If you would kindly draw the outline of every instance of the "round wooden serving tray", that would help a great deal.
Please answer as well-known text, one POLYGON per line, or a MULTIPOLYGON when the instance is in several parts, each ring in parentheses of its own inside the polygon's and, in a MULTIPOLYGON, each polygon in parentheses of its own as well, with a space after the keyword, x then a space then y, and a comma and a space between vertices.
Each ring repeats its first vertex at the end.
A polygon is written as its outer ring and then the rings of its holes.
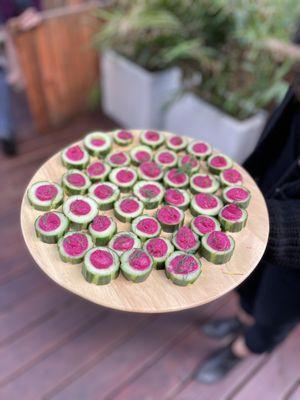
MULTIPOLYGON (((231 234, 236 241, 236 247, 231 260, 227 264, 219 265, 214 265, 201 258, 203 265, 202 273, 195 283, 186 287, 179 287, 166 278, 164 271, 153 270, 146 282, 135 284, 128 281, 121 275, 109 285, 99 286, 86 282, 81 273, 81 265, 73 265, 64 263, 60 260, 56 246, 43 243, 35 237, 34 221, 41 212, 35 210, 30 206, 25 192, 22 202, 21 211, 21 222, 22 232, 27 246, 32 256, 40 268, 55 282, 66 289, 86 299, 105 307, 132 312, 159 313, 183 310, 208 303, 222 296, 236 287, 253 271, 264 253, 267 242, 269 230, 269 224, 267 208, 263 197, 255 182, 241 166, 235 165, 242 174, 244 179, 244 184, 251 192, 252 198, 248 209, 249 217, 246 227, 240 232, 231 234)), ((53 157, 46 161, 34 175, 29 183, 28 187, 37 181, 46 180, 60 182, 62 174, 66 171, 60 160, 60 153, 56 153, 53 157)), ((136 135, 133 145, 126 147, 120 147, 114 144, 113 149, 129 150, 138 144, 138 131, 133 131, 136 135)), ((116 221, 118 225, 118 231, 130 231, 130 225, 116 221)), ((186 211, 185 224, 189 223, 191 217, 190 212, 186 211)), ((112 215, 113 211, 99 212, 112 215)), ((154 214, 156 210, 146 212, 154 214)), ((163 233, 166 237, 171 235, 163 233)), ((206 170, 203 164, 202 170, 206 170)))

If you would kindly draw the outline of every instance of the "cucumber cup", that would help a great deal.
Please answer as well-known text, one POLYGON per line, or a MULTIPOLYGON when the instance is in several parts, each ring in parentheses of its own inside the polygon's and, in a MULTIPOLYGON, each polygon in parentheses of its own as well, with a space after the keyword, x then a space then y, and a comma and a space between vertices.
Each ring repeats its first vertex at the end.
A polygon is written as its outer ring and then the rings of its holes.
POLYGON ((239 207, 246 208, 248 207, 250 201, 251 195, 248 189, 247 189, 243 186, 232 186, 225 188, 222 193, 222 196, 225 203, 234 204, 238 205, 239 207))
POLYGON ((127 130, 117 130, 113 132, 113 138, 116 144, 117 144, 120 146, 126 146, 130 145, 133 141, 134 137, 134 135, 131 131, 127 130))
POLYGON ((177 161, 178 161, 176 153, 173 151, 165 149, 160 149, 155 155, 154 160, 162 169, 171 168, 177 165, 177 161))
POLYGON ((164 133, 156 131, 146 130, 147 131, 142 131, 140 134, 140 141, 141 143, 150 147, 154 149, 158 148, 160 146, 164 143, 165 139, 164 133))
POLYGON ((93 156, 98 157, 102 157, 108 153, 111 149, 112 145, 112 138, 109 133, 99 132, 101 131, 95 131, 97 132, 92 132, 86 135, 83 141, 84 145, 84 146, 89 153, 93 156))
POLYGON ((188 174, 184 172, 179 168, 173 168, 165 172, 164 179, 163 178, 164 183, 167 188, 173 188, 184 189, 188 187, 189 183, 189 178, 188 174))
POLYGON ((227 169, 231 168, 233 164, 232 160, 227 156, 226 155, 219 153, 221 154, 212 155, 208 158, 207 162, 207 166, 209 171, 214 174, 219 174, 227 169))
POLYGON ((41 181, 35 183, 28 189, 27 193, 27 197, 29 202, 34 209, 41 211, 48 211, 57 208, 62 204, 63 200, 63 194, 64 196, 63 190, 61 186, 55 183, 48 181, 41 181))
POLYGON ((113 168, 128 166, 130 163, 130 158, 125 151, 116 151, 107 155, 106 160, 107 163, 113 168))
POLYGON ((182 189, 170 188, 166 190, 164 198, 166 204, 177 207, 183 210, 185 210, 189 207, 190 201, 190 196, 189 194, 186 190, 182 189))
POLYGON ((162 230, 168 233, 172 233, 178 229, 183 225, 185 214, 182 210, 176 207, 168 205, 165 205, 160 208, 156 213, 156 217, 159 222, 161 226, 162 230))
POLYGON ((87 175, 83 172, 79 170, 73 169, 69 170, 63 175, 62 180, 62 185, 67 195, 85 194, 91 184, 91 182, 87 175))
POLYGON ((233 168, 230 168, 226 170, 221 172, 220 175, 220 181, 222 186, 242 185, 243 183, 243 178, 241 174, 237 169, 233 168))
POLYGON ((178 165, 180 169, 181 170, 186 173, 190 176, 190 175, 199 171, 200 167, 200 161, 194 156, 189 154, 185 154, 181 156, 178 161, 178 165))
POLYGON ((131 150, 130 155, 132 162, 135 166, 137 166, 145 162, 149 162, 152 160, 153 154, 151 149, 149 146, 141 145, 140 146, 136 146, 131 150))
POLYGON ((120 257, 124 252, 137 248, 141 248, 141 241, 134 233, 130 232, 120 232, 116 234, 115 234, 109 242, 108 247, 115 251, 120 257))
POLYGON ((190 142, 187 148, 187 152, 192 155, 196 157, 201 160, 205 160, 212 152, 212 148, 211 145, 206 142, 199 140, 195 140, 191 142, 190 142))
POLYGON ((220 184, 216 177, 210 174, 204 173, 198 173, 193 175, 192 175, 190 179, 190 187, 191 191, 193 194, 200 193, 215 193, 219 188, 220 184))
POLYGON ((132 221, 132 223, 131 228, 133 233, 139 237, 142 241, 159 236, 160 232, 161 232, 161 228, 160 224, 155 218, 148 215, 141 215, 132 221))
POLYGON ((185 149, 188 143, 187 138, 183 136, 173 135, 172 136, 168 136, 166 139, 166 144, 167 148, 176 152, 177 152, 181 151, 185 149))
POLYGON ((41 241, 45 243, 52 244, 56 243, 65 233, 68 229, 69 223, 65 215, 60 212, 50 211, 38 217, 35 221, 35 229, 36 235, 41 241))
POLYGON ((117 226, 115 222, 112 218, 105 215, 97 215, 90 224, 88 228, 88 230, 96 246, 103 246, 107 244, 111 239, 116 232, 117 230, 117 226))
POLYGON ((234 232, 238 232, 242 230, 245 226, 247 222, 248 214, 246 210, 241 208, 235 204, 228 204, 221 209, 219 213, 219 220, 222 227, 225 231, 234 232))
POLYGON ((218 215, 219 212, 223 205, 222 201, 221 200, 218 196, 212 194, 204 193, 198 193, 192 198, 191 205, 190 209, 193 216, 202 215, 214 216, 218 215))
POLYGON ((120 262, 118 255, 112 250, 105 247, 95 247, 91 249, 85 254, 82 269, 82 274, 87 281, 94 284, 99 285, 104 285, 110 283, 113 279, 117 278, 119 274, 119 270, 120 262))
POLYGON ((135 197, 133 196, 127 196, 129 197, 124 197, 120 199, 114 203, 114 213, 117 218, 122 222, 127 223, 125 222, 130 222, 134 219, 139 216, 143 213, 144 206, 142 202, 135 197))
POLYGON ((201 274, 202 266, 200 259, 192 254, 188 254, 182 251, 176 251, 168 257, 165 263, 165 268, 166 276, 175 284, 181 286, 186 286, 195 282, 201 274))
POLYGON ((84 232, 67 232, 63 237, 59 239, 58 244, 58 249, 59 255, 62 261, 68 263, 75 264, 82 263, 84 256, 89 249, 93 247, 93 242, 91 236, 84 232))
POLYGON ((163 186, 159 183, 155 181, 139 181, 134 185, 133 192, 136 197, 143 202, 145 209, 152 209, 157 208, 162 201, 164 194, 164 190, 163 186))
POLYGON ((97 202, 99 209, 104 211, 107 210, 112 209, 116 200, 118 200, 118 199, 120 195, 120 191, 118 187, 112 183, 108 182, 105 182, 101 183, 96 183, 91 186, 88 191, 88 193, 89 197, 90 197, 97 202))
POLYGON ((69 219, 71 228, 75 230, 79 230, 86 229, 88 225, 98 213, 98 206, 96 202, 92 198, 85 196, 79 195, 75 196, 75 195, 70 197, 63 203, 63 212, 68 219, 69 219))
POLYGON ((234 251, 235 243, 233 238, 224 232, 218 231, 214 231, 206 234, 202 237, 201 242, 201 249, 200 251, 202 256, 207 260, 215 264, 224 264, 230 260, 234 251))
POLYGON ((172 242, 174 246, 177 250, 186 252, 187 253, 195 253, 198 249, 200 245, 200 242, 197 235, 188 227, 184 226, 180 228, 173 234, 172 238, 172 242))
POLYGON ((111 167, 106 163, 102 161, 95 161, 88 166, 86 170, 86 173, 91 181, 94 182, 101 181, 105 181, 107 177, 111 170, 111 167))
POLYGON ((122 192, 127 192, 131 190, 137 180, 137 173, 134 168, 126 167, 119 167, 121 168, 117 168, 113 169, 109 175, 109 180, 118 187, 119 187, 122 192))
POLYGON ((122 273, 126 279, 135 283, 139 283, 146 280, 150 274, 154 265, 154 262, 152 258, 145 250, 141 249, 133 249, 124 253, 121 257, 121 269, 122 273))
POLYGON ((87 151, 79 145, 71 145, 64 149, 61 153, 61 159, 62 163, 66 168, 71 169, 83 169, 88 165, 89 161, 89 155, 87 151))
POLYGON ((190 224, 191 229, 200 237, 201 237, 208 233, 215 231, 220 231, 221 229, 219 221, 215 218, 210 216, 202 215, 198 215, 198 216, 193 218, 190 224))
POLYGON ((163 169, 160 165, 155 162, 143 162, 138 168, 138 172, 140 179, 144 180, 148 180, 157 181, 161 180, 163 176, 163 169))
POLYGON ((154 262, 154 268, 159 269, 163 269, 166 259, 172 254, 174 250, 174 246, 172 244, 168 239, 162 237, 158 237, 156 238, 152 238, 146 241, 143 247, 149 255, 153 258, 154 262))

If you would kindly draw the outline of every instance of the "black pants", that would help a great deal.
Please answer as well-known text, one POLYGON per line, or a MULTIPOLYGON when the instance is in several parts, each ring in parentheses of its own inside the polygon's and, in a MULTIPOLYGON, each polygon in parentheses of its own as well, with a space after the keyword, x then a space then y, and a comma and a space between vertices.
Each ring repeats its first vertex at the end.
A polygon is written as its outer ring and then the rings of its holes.
POLYGON ((243 310, 254 317, 255 323, 245 330, 245 338, 246 344, 250 351, 258 354, 270 351, 283 340, 297 324, 300 320, 300 269, 285 268, 272 265, 262 261, 256 269, 245 282, 236 289, 240 296, 240 304, 243 310))

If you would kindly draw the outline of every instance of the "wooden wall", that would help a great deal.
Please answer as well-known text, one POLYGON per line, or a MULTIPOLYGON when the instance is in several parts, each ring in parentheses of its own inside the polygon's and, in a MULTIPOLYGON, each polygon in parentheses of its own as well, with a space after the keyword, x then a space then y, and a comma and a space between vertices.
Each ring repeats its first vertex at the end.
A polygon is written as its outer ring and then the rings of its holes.
POLYGON ((19 32, 12 24, 10 27, 24 73, 26 81, 26 89, 31 111, 39 132, 44 132, 60 125, 87 107, 87 100, 92 87, 98 84, 99 78, 98 55, 91 45, 91 39, 96 28, 95 20, 91 15, 92 9, 98 6, 98 2, 91 2, 54 10, 44 11, 42 15, 42 23, 32 31, 26 32, 19 32))

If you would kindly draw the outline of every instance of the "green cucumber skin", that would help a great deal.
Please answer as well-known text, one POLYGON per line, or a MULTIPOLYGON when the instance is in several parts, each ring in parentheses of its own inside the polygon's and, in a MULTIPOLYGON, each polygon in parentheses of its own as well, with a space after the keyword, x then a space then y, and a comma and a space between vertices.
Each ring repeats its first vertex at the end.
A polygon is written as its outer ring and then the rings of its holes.
POLYGON ((99 204, 98 202, 99 210, 106 211, 110 210, 112 209, 115 202, 116 201, 119 199, 116 199, 108 203, 104 204, 99 204))
POLYGON ((60 238, 64 235, 65 231, 59 234, 51 236, 47 235, 43 235, 40 231, 36 230, 35 229, 36 235, 42 242, 49 244, 56 244, 60 238))
POLYGON ((88 175, 91 182, 94 183, 101 182, 105 182, 107 177, 109 173, 108 171, 108 173, 98 177, 93 177, 89 175, 88 175))
POLYGON ((74 222, 69 220, 69 225, 70 229, 75 231, 82 230, 86 230, 90 222, 86 223, 80 223, 74 222))
POLYGON ((200 276, 202 271, 200 270, 199 274, 194 278, 189 280, 190 279, 184 279, 186 280, 176 278, 175 276, 171 274, 166 270, 165 271, 167 278, 171 280, 175 285, 182 286, 182 287, 187 286, 194 283, 199 277, 200 276))
POLYGON ((165 260, 163 261, 157 262, 159 261, 157 261, 153 258, 154 261, 153 268, 157 270, 164 270, 165 268, 165 260))
POLYGON ((87 193, 88 189, 88 187, 87 187, 83 189, 79 189, 71 188, 66 185, 63 183, 62 182, 62 186, 65 192, 68 196, 75 195, 83 195, 87 193))
POLYGON ((120 190, 120 192, 125 193, 127 193, 131 191, 134 185, 135 184, 133 184, 129 186, 123 187, 119 186, 116 184, 120 190))
POLYGON ((214 250, 210 251, 202 245, 201 244, 200 252, 203 257, 208 261, 218 265, 221 264, 227 263, 231 258, 234 251, 234 246, 231 251, 225 254, 218 254, 213 251, 214 250))
POLYGON ((107 155, 111 150, 112 146, 111 145, 108 149, 102 150, 93 150, 84 145, 85 148, 90 155, 94 157, 101 158, 107 155))
POLYGON ((73 264, 78 264, 82 262, 84 257, 84 255, 76 258, 68 257, 65 256, 59 251, 58 250, 60 258, 63 262, 73 264))
POLYGON ((161 203, 160 201, 153 202, 149 203, 142 200, 141 201, 143 202, 144 206, 145 209, 150 210, 156 209, 161 203))
POLYGON ((92 232, 93 231, 89 231, 90 235, 91 235, 94 242, 96 246, 104 246, 108 244, 108 243, 116 233, 117 229, 116 226, 112 233, 107 236, 102 238, 94 236, 92 232))
POLYGON ((171 183, 168 182, 170 181, 164 180, 164 185, 166 189, 170 188, 175 189, 188 189, 189 185, 189 182, 188 182, 185 184, 181 186, 175 185, 174 185, 171 183))
POLYGON ((222 227, 225 231, 232 232, 239 232, 246 226, 247 220, 247 216, 243 221, 237 222, 235 222, 229 221, 221 217, 219 217, 219 220, 222 227))
POLYGON ((214 166, 208 165, 208 168, 209 172, 214 173, 212 174, 218 175, 225 170, 230 168, 230 165, 226 167, 221 169, 213 167, 214 166))
POLYGON ((205 192, 201 191, 201 187, 199 190, 197 190, 192 186, 190 186, 190 189, 191 193, 195 195, 200 193, 204 193, 213 194, 217 192, 219 188, 219 186, 218 186, 212 190, 208 191, 205 192))
POLYGON ((73 169, 75 168, 81 170, 85 169, 88 166, 89 160, 81 164, 75 164, 69 163, 62 158, 61 157, 62 163, 67 169, 73 169))
POLYGON ((112 274, 101 276, 96 275, 87 270, 87 269, 84 263, 82 267, 82 274, 86 280, 87 281, 90 283, 92 283, 98 285, 104 285, 109 284, 112 280, 117 278, 119 274, 119 269, 114 273, 112 274))
POLYGON ((121 266, 121 270, 123 275, 127 280, 132 282, 135 283, 140 283, 145 281, 149 276, 152 270, 152 268, 145 273, 146 274, 139 275, 131 274, 123 270, 121 266))
POLYGON ((197 244, 196 247, 193 248, 189 250, 188 251, 179 247, 176 243, 175 239, 176 238, 172 239, 172 244, 174 245, 175 249, 179 251, 186 252, 188 254, 195 254, 198 250, 200 246, 200 243, 197 244))
POLYGON ((249 195, 249 198, 245 201, 227 201, 229 200, 225 197, 227 196, 222 196, 222 197, 224 201, 224 203, 229 204, 235 204, 240 207, 244 209, 246 209, 249 205, 251 197, 249 195))
POLYGON ((165 224, 159 221, 161 225, 161 228, 164 232, 169 233, 173 233, 177 230, 183 225, 183 221, 178 224, 174 225, 171 225, 165 224))
POLYGON ((114 214, 117 219, 121 222, 125 223, 130 222, 135 218, 132 217, 125 217, 119 214, 116 210, 115 208, 114 210, 114 214))
POLYGON ((35 210, 42 211, 49 211, 53 209, 57 209, 58 207, 62 205, 63 202, 63 198, 62 200, 56 203, 51 203, 50 206, 37 205, 33 204, 29 198, 30 197, 27 197, 30 204, 35 210))

